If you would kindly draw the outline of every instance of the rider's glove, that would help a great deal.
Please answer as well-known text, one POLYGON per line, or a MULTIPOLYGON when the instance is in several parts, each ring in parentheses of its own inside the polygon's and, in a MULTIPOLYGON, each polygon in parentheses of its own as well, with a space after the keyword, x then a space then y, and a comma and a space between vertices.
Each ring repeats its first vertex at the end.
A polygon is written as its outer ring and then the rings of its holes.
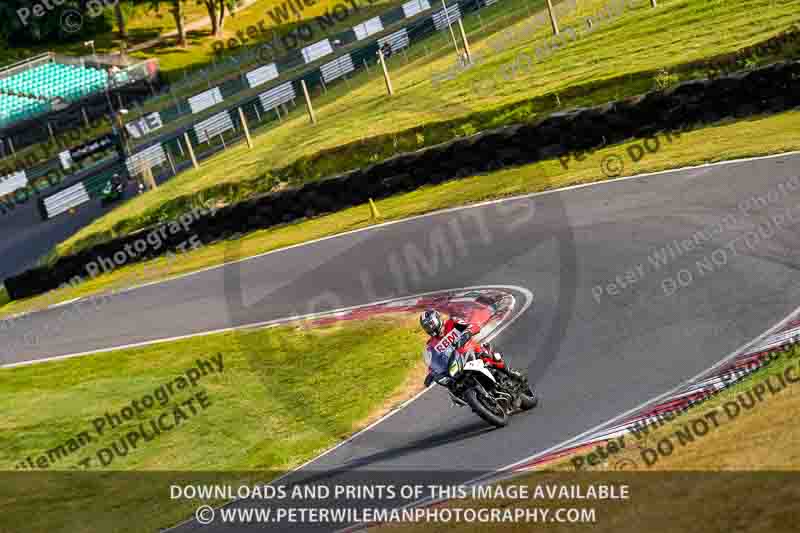
POLYGON ((464 331, 455 344, 455 348, 460 348, 467 344, 472 337, 473 335, 470 331, 464 331))
POLYGON ((430 386, 433 381, 434 377, 433 378, 433 373, 429 373, 426 377, 424 381, 424 385, 426 388, 430 386))

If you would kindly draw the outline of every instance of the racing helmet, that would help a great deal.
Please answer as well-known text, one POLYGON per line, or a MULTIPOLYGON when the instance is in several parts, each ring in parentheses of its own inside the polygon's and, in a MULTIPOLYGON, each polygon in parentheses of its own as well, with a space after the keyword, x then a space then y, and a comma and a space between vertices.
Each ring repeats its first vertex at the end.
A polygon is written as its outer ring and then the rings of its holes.
POLYGON ((424 311, 420 317, 420 324, 423 330, 430 336, 439 336, 443 328, 444 323, 440 314, 437 310, 429 309, 424 311))

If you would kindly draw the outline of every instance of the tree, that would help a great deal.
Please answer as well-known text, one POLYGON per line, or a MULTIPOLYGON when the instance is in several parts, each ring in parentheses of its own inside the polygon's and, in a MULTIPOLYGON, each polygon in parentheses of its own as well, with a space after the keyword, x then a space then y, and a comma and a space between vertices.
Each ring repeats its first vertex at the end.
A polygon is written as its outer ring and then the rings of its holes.
POLYGON ((227 11, 232 14, 235 12, 237 1, 235 0, 197 0, 199 4, 205 6, 212 24, 212 35, 215 37, 219 37, 222 35, 226 12, 227 11))
POLYGON ((37 16, 37 12, 42 9, 41 4, 34 4, 24 0, 3 0, 0 4, 0 33, 11 49, 34 45, 41 46, 49 43, 78 42, 102 33, 111 29, 105 17, 91 17, 88 11, 88 0, 62 0, 58 3, 46 3, 50 7, 45 16, 37 16), (69 15, 73 11, 78 11, 79 16, 69 15))
POLYGON ((117 2, 114 8, 114 11, 120 39, 124 41, 127 45, 128 41, 128 34, 126 24, 125 16, 122 10, 122 2, 117 2))
POLYGON ((187 0, 151 0, 151 7, 157 10, 164 4, 166 4, 168 9, 175 20, 177 33, 178 33, 178 46, 185 47, 187 43, 185 25, 184 5, 187 0))

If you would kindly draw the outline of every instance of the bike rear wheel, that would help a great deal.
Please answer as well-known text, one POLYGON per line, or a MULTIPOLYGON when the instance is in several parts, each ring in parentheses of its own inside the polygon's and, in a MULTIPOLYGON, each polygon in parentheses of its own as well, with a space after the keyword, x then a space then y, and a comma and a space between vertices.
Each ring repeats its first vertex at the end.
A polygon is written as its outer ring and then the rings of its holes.
POLYGON ((486 405, 475 388, 470 388, 465 393, 465 399, 475 413, 489 423, 497 427, 505 427, 508 423, 508 414, 498 404, 495 410, 486 405))

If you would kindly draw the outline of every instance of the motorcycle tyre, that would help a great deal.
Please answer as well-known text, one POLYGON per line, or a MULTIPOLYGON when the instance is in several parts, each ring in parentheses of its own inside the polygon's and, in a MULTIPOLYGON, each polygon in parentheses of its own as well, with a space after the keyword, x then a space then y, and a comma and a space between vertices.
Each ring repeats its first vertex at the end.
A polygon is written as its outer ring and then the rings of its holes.
POLYGON ((526 391, 520 394, 520 409, 524 411, 530 410, 534 408, 538 405, 539 400, 537 395, 533 392, 530 386, 526 386, 526 391))
POLYGON ((504 412, 502 416, 496 414, 487 408, 478 397, 477 390, 472 388, 465 391, 465 399, 475 413, 487 422, 497 427, 504 427, 508 424, 509 418, 508 414, 504 412))

